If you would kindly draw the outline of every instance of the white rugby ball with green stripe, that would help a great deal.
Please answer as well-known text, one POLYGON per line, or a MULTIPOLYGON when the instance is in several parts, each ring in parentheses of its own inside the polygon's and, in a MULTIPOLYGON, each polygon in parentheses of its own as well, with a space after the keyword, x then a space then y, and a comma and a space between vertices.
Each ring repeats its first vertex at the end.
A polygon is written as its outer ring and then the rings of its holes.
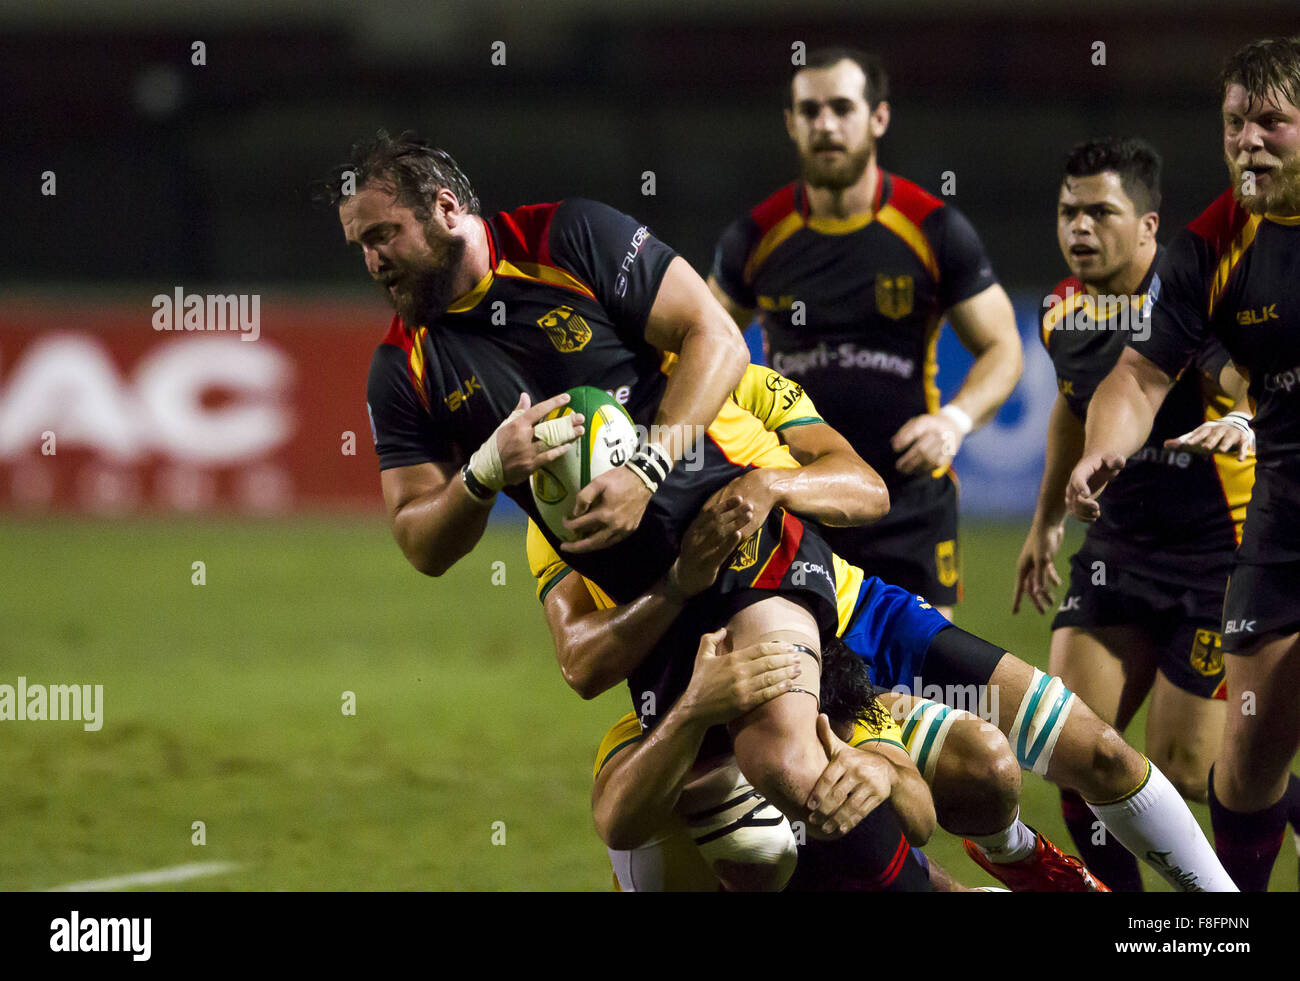
POLYGON ((541 517, 549 530, 561 541, 571 541, 578 537, 564 528, 563 519, 571 515, 578 493, 589 483, 609 470, 624 464, 634 455, 638 444, 636 428, 626 410, 607 392, 591 386, 579 386, 569 390, 570 402, 548 414, 545 419, 555 419, 576 411, 586 417, 584 435, 567 446, 565 453, 533 474, 530 481, 533 498, 541 517))

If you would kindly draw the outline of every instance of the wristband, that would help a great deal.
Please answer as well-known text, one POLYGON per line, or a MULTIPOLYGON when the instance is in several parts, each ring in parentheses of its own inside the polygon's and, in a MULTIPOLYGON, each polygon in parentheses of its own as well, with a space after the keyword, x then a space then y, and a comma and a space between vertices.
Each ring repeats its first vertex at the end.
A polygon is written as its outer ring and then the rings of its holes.
POLYGON ((482 484, 474 474, 468 462, 461 470, 461 475, 467 491, 475 500, 485 503, 491 501, 497 492, 482 484))
POLYGON ((1233 411, 1222 417, 1219 422, 1233 426, 1247 433, 1253 433, 1253 428, 1251 424, 1251 417, 1246 413, 1239 411, 1233 411))
POLYGON ((671 471, 673 464, 667 452, 656 443, 647 443, 643 448, 639 449, 625 465, 639 477, 653 495, 671 471))
POLYGON ((945 416, 955 424, 959 432, 963 437, 971 432, 973 425, 972 419, 964 410, 952 403, 941 407, 940 414, 945 416))

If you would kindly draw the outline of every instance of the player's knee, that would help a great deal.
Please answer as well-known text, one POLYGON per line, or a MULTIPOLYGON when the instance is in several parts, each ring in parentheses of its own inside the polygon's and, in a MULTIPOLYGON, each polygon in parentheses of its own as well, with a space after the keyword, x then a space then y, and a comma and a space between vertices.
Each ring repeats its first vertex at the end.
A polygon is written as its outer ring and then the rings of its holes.
POLYGON ((1182 797, 1187 800, 1203 803, 1207 802, 1209 769, 1212 761, 1204 759, 1194 752, 1173 743, 1150 752, 1149 757, 1153 765, 1159 768, 1182 797))
POLYGON ((985 722, 972 722, 955 727, 956 740, 950 740, 940 772, 944 778, 944 798, 960 801, 964 809, 975 807, 984 813, 1013 814, 1018 805, 1021 788, 1020 767, 1005 738, 997 728, 985 722))
POLYGON ((1123 738, 1116 730, 1098 719, 1098 727, 1091 745, 1089 781, 1092 786, 1085 795, 1091 799, 1104 799, 1121 796, 1131 791, 1136 768, 1140 769, 1141 756, 1123 738))

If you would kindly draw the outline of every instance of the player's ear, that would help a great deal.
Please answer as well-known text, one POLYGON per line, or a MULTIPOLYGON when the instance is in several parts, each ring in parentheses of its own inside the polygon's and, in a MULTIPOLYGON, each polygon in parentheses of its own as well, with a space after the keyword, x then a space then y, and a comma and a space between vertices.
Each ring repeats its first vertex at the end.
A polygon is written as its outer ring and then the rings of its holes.
POLYGON ((886 133, 890 120, 890 104, 883 99, 871 112, 869 124, 872 135, 875 139, 879 139, 886 133))
POLYGON ((792 142, 798 143, 795 122, 795 114, 792 108, 786 108, 784 111, 784 118, 787 134, 792 142))
POLYGON ((1142 245, 1147 241, 1154 240, 1158 231, 1159 219, 1158 213, 1152 211, 1141 216, 1140 221, 1142 232, 1142 245))

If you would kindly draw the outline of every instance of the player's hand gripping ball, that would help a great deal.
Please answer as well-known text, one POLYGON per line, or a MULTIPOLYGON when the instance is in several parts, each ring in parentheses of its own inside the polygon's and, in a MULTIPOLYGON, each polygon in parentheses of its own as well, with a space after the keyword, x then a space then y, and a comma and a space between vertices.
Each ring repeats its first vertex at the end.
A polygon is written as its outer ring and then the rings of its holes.
POLYGON ((608 392, 589 386, 580 386, 569 390, 570 403, 549 413, 543 421, 576 412, 586 417, 585 433, 569 445, 565 454, 535 472, 530 479, 531 490, 540 515, 550 531, 563 542, 573 541, 577 537, 563 526, 563 519, 571 515, 578 493, 592 480, 630 460, 638 446, 637 430, 627 411, 608 392))

